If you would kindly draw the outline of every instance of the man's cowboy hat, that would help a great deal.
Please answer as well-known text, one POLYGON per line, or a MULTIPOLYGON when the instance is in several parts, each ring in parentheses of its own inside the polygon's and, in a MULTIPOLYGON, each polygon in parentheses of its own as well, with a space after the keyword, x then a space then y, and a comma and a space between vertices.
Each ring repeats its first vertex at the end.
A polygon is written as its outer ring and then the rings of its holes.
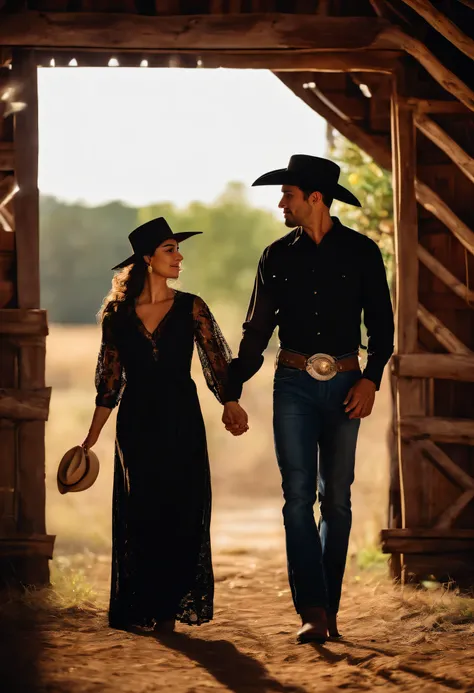
POLYGON ((129 265, 146 255, 153 255, 157 247, 165 241, 169 239, 174 239, 178 243, 185 240, 190 237, 203 232, 187 232, 173 233, 163 216, 149 221, 138 227, 130 233, 128 237, 134 251, 134 253, 126 259, 112 268, 112 270, 120 269, 129 265))
POLYGON ((91 486, 95 481, 99 472, 99 461, 96 454, 90 450, 86 450, 80 446, 75 446, 66 452, 62 458, 59 465, 57 475, 57 481, 58 489, 61 494, 85 490, 91 486))
POLYGON ((306 155, 293 155, 290 159, 287 168, 274 170, 260 176, 252 185, 256 186, 271 185, 293 185, 308 191, 317 191, 348 204, 360 207, 360 202, 351 192, 339 184, 340 167, 332 161, 323 158, 306 155))

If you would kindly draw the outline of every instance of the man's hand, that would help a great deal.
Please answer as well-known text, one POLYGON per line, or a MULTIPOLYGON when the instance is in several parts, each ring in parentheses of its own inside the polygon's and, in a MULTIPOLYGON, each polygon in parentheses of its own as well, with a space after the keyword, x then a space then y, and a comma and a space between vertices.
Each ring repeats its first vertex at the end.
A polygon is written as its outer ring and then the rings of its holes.
POLYGON ((344 403, 346 405, 345 412, 349 414, 349 419, 365 418, 371 414, 375 399, 376 389, 376 385, 371 380, 361 377, 349 391, 344 403))
POLYGON ((238 402, 234 401, 235 402, 228 402, 224 404, 224 410, 222 418, 225 428, 235 436, 241 435, 247 431, 249 427, 248 424, 248 415, 238 402))

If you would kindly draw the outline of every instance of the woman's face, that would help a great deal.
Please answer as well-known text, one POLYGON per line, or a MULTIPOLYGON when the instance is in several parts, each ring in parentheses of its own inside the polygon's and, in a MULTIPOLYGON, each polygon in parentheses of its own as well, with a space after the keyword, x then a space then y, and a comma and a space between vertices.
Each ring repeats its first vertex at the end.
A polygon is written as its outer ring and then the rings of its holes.
POLYGON ((151 258, 146 258, 151 266, 154 273, 168 279, 175 279, 179 277, 180 267, 183 257, 179 251, 179 247, 175 239, 168 239, 156 248, 155 252, 151 258))

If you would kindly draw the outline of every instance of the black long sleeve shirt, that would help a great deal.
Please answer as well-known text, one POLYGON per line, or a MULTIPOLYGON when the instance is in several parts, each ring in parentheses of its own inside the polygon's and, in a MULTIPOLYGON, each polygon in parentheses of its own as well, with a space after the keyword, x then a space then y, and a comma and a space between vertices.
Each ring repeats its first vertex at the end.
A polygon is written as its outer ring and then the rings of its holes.
POLYGON ((392 305, 382 256, 377 244, 367 237, 342 225, 338 219, 333 216, 333 226, 318 245, 300 228, 294 230, 265 249, 260 259, 255 282, 237 358, 232 361, 224 401, 234 401, 240 398, 244 383, 258 371, 263 362, 263 354, 276 326, 279 325, 279 340, 282 348, 308 355, 323 353, 338 357, 357 351, 362 343, 360 330, 362 311, 368 336, 368 357, 363 376, 373 381, 378 390, 385 365, 393 352, 394 326, 392 305))

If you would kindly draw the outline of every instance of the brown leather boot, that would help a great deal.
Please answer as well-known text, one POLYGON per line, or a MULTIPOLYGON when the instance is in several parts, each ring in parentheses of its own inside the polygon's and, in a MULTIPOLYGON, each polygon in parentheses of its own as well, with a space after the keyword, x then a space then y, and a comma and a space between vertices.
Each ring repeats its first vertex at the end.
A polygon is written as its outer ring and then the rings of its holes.
POLYGON ((328 613, 327 616, 328 630, 330 638, 340 638, 343 636, 338 632, 337 621, 337 615, 328 613))
POLYGON ((302 625, 297 632, 297 639, 300 643, 311 642, 322 644, 326 642, 328 635, 328 628, 326 612, 324 608, 320 607, 309 607, 301 611, 302 625))

